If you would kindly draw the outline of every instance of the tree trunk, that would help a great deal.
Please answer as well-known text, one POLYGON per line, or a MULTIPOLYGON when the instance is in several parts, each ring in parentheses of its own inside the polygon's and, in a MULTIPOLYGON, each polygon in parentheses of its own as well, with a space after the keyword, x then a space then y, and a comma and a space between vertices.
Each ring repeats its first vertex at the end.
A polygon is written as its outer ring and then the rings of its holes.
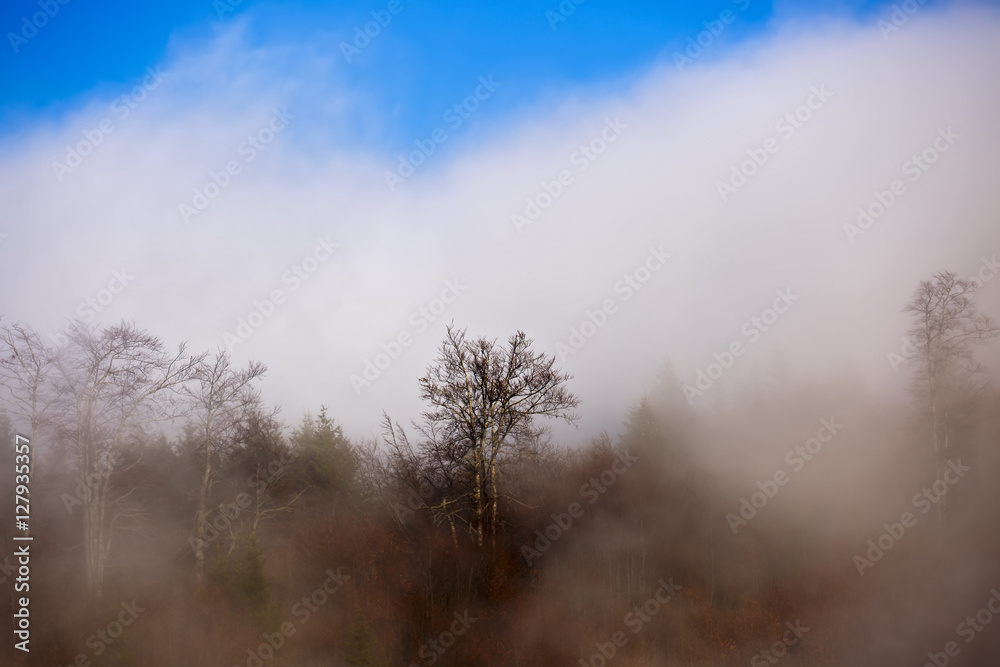
POLYGON ((209 484, 211 476, 211 467, 210 456, 206 456, 206 464, 201 483, 196 518, 196 531, 195 550, 196 568, 195 572, 196 582, 200 588, 204 583, 205 561, 205 528, 207 517, 207 507, 209 484))
MULTIPOLYGON (((87 587, 91 603, 96 607, 102 601, 104 573, 111 540, 105 524, 106 514, 107 478, 111 473, 96 472, 92 473, 99 476, 97 484, 88 492, 84 506, 84 551, 87 587)), ((90 475, 86 476, 89 484, 90 475)))
POLYGON ((98 450, 90 406, 88 404, 80 431, 83 435, 78 443, 81 453, 83 482, 88 491, 85 495, 83 510, 84 541, 83 546, 88 597, 95 610, 100 603, 103 595, 103 586, 104 572, 109 545, 104 523, 107 498, 108 483, 113 467, 113 461, 109 460, 107 471, 101 469, 98 450))
MULTIPOLYGON (((936 396, 932 401, 931 411, 932 415, 932 434, 934 453, 934 463, 936 479, 942 479, 945 471, 945 461, 947 457, 948 440, 947 425, 944 426, 945 432, 942 439, 941 428, 942 430, 941 420, 938 413, 937 401, 936 396)), ((946 517, 946 509, 945 507, 946 497, 942 496, 937 503, 937 514, 939 523, 944 524, 946 517)))
POLYGON ((205 466, 199 491, 198 505, 196 515, 196 524, 195 557, 196 561, 195 574, 196 584, 200 587, 204 586, 205 572, 205 526, 207 521, 208 507, 208 496, 211 483, 212 470, 211 453, 211 437, 212 421, 210 413, 207 419, 205 440, 206 454, 205 466))
POLYGON ((483 545, 483 533, 484 515, 485 513, 483 504, 482 453, 477 446, 474 452, 474 462, 475 470, 473 490, 473 506, 475 517, 474 535, 475 535, 477 546, 481 548, 483 545))
POLYGON ((496 480, 496 463, 494 458, 490 461, 489 476, 491 505, 490 528, 490 546, 492 551, 496 551, 498 524, 498 502, 496 480))

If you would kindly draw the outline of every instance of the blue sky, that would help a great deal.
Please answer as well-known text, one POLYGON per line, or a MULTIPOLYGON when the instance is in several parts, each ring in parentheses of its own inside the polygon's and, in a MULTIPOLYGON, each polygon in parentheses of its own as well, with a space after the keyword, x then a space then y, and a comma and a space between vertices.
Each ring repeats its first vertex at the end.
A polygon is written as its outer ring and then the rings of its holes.
MULTIPOLYGON (((807 21, 828 14, 860 21, 887 11, 888 2, 771 3, 760 0, 723 0, 699 3, 586 1, 581 4, 516 0, 467 3, 437 3, 418 0, 399 0, 399 11, 366 47, 351 55, 350 66, 339 71, 348 84, 365 92, 380 116, 373 141, 386 142, 388 149, 401 146, 440 125, 442 110, 468 95, 480 75, 492 74, 503 87, 472 121, 486 124, 522 107, 598 86, 622 87, 679 49, 728 9, 735 16, 699 59, 707 61, 724 57, 727 49, 747 39, 765 35, 774 19, 807 21)), ((243 2, 226 9, 234 0, 192 0, 138 5, 125 2, 50 2, 59 11, 25 42, 9 35, 31 35, 22 22, 41 11, 39 1, 17 0, 0 8, 0 22, 5 38, 0 53, 0 133, 8 135, 42 118, 55 118, 89 95, 131 87, 149 66, 169 62, 178 50, 207 42, 233 22, 244 21, 251 44, 286 45, 347 64, 342 45, 353 41, 356 29, 373 20, 372 11, 385 16, 388 0, 365 2, 243 2)))

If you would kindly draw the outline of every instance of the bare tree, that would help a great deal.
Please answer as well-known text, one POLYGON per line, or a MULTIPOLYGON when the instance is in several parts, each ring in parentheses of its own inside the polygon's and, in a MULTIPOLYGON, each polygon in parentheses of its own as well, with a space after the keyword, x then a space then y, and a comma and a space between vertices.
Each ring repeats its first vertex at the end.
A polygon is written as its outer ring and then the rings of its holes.
POLYGON ((221 454, 234 445, 241 425, 251 412, 260 407, 260 392, 251 384, 266 373, 266 366, 258 362, 250 362, 245 369, 234 369, 228 352, 220 351, 214 357, 202 359, 195 370, 194 378, 197 382, 188 391, 197 424, 199 447, 203 450, 204 458, 195 520, 196 524, 194 546, 196 562, 196 580, 199 585, 204 584, 205 571, 206 521, 209 511, 209 497, 216 473, 218 460, 221 454))
POLYGON ((31 431, 31 454, 30 467, 34 469, 34 457, 37 445, 38 432, 51 401, 51 394, 46 392, 48 377, 47 373, 54 360, 55 351, 44 344, 37 332, 27 326, 16 324, 5 326, 0 332, 0 383, 6 390, 16 410, 29 424, 31 431))
POLYGON ((81 479, 85 480, 89 490, 83 499, 84 543, 83 547, 87 586, 92 602, 98 603, 102 596, 105 569, 116 521, 123 516, 122 504, 128 493, 116 493, 109 482, 123 459, 123 453, 135 439, 145 421, 161 413, 155 403, 190 378, 199 358, 190 357, 181 343, 175 356, 167 353, 161 340, 125 322, 97 331, 77 320, 68 329, 68 343, 55 362, 58 373, 56 389, 63 404, 61 434, 73 446, 81 479))
POLYGON ((449 465, 459 466, 470 474, 470 495, 473 514, 472 528, 477 545, 482 546, 486 534, 494 547, 498 525, 498 462, 502 451, 517 437, 528 435, 535 417, 553 417, 572 422, 578 418, 572 411, 580 401, 563 386, 572 376, 555 370, 555 357, 531 351, 532 341, 519 331, 508 339, 506 348, 497 346, 495 339, 467 340, 465 331, 449 326, 438 358, 421 380, 421 397, 433 406, 423 415, 437 436, 431 440, 432 457, 449 465))
MULTIPOLYGON (((982 368, 974 359, 974 347, 1000 334, 1000 328, 993 319, 977 310, 972 298, 977 286, 973 281, 958 279, 955 273, 945 271, 935 273, 932 280, 922 280, 904 311, 913 314, 914 322, 909 334, 917 349, 917 372, 913 389, 926 408, 931 424, 931 438, 937 473, 941 476, 952 443, 951 438, 959 411, 979 394, 983 387, 976 379, 982 368)), ((940 519, 945 516, 943 499, 938 505, 940 519)))
POLYGON ((407 525, 406 518, 419 510, 427 512, 435 526, 447 523, 452 541, 457 554, 458 544, 456 525, 460 523, 469 524, 460 494, 455 493, 461 486, 462 471, 452 461, 437 455, 441 449, 436 424, 413 424, 422 439, 423 454, 413 446, 401 425, 392 421, 388 414, 383 413, 382 426, 382 451, 374 441, 369 447, 357 449, 361 479, 377 499, 390 509, 399 527, 403 530, 407 525))

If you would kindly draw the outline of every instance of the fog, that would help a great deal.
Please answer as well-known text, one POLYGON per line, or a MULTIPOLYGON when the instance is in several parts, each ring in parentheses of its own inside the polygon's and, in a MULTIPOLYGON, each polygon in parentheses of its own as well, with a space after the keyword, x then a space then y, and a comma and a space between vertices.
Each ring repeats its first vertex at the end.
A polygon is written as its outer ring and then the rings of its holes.
MULTIPOLYGON (((1000 150, 1000 12, 985 4, 927 5, 893 25, 890 6, 867 21, 836 10, 817 18, 780 4, 765 27, 736 43, 711 44, 689 62, 678 61, 679 42, 627 74, 579 86, 556 82, 535 98, 504 97, 521 84, 501 71, 482 71, 423 128, 400 140, 398 119, 353 75, 332 40, 260 40, 252 11, 214 25, 209 36, 178 32, 165 59, 126 87, 104 82, 0 133, 0 326, 25 323, 49 349, 77 359, 83 342, 124 321, 163 339, 165 352, 193 362, 228 351, 235 367, 264 362, 257 413, 233 423, 231 451, 220 449, 207 507, 233 503, 252 467, 286 450, 298 461, 269 482, 251 531, 248 517, 206 552, 237 572, 204 584, 187 538, 196 522, 200 470, 215 456, 197 433, 207 418, 178 384, 176 416, 136 414, 145 427, 99 447, 127 454, 108 479, 108 500, 129 519, 111 528, 104 595, 97 603, 83 567, 81 513, 63 506, 86 468, 81 436, 70 433, 72 372, 48 390, 52 403, 36 435, 39 534, 39 649, 24 664, 69 664, 109 605, 143 595, 155 616, 109 664, 248 664, 246 649, 289 617, 290 604, 342 567, 351 575, 321 623, 307 623, 267 664, 411 664, 423 642, 469 608, 482 619, 438 664, 605 664, 591 656, 664 581, 682 588, 604 661, 621 665, 751 664, 798 620, 810 630, 767 665, 993 664, 1000 655, 1000 629, 985 623, 968 641, 955 627, 982 608, 1000 585, 996 538, 1000 345, 988 335, 971 348, 978 372, 940 390, 933 414, 922 388, 926 358, 912 346, 910 299, 944 272, 975 285, 968 297, 984 317, 1000 318, 995 191, 1000 150), (429 403, 420 383, 440 356, 449 325, 502 346, 519 330, 564 373, 578 420, 533 420, 546 434, 512 432, 504 444, 501 518, 482 519, 434 438, 418 432, 429 403), (523 550, 575 501, 586 510, 536 559, 523 550), (238 597, 243 546, 260 561, 263 601, 238 597), (340 430, 313 439, 302 416, 322 407, 340 430), (590 505, 580 486, 608 469, 616 481, 590 505), (403 519, 397 510, 427 478, 435 491, 403 519), (414 448, 392 448, 382 413, 401 424, 414 448), (944 478, 948 503, 916 498, 944 478), (55 611, 62 586, 80 593, 81 602, 55 611), (627 450, 641 461, 622 474, 612 461, 627 450), (896 549, 865 555, 887 530, 896 549), (381 663, 361 661, 366 631, 381 663), (891 534, 907 511, 915 523, 891 534)), ((31 430, 14 376, 5 374, 10 435, 31 430)))

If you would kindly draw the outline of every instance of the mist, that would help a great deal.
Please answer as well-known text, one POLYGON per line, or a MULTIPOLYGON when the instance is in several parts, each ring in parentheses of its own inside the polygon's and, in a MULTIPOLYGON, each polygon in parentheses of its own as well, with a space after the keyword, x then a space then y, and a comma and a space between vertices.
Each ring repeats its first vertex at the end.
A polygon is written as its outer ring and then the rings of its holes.
MULTIPOLYGON (((758 665, 992 665, 1000 654, 998 549, 996 531, 1000 451, 996 177, 1000 15, 993 5, 974 3, 759 8, 736 2, 690 9, 696 16, 628 61, 592 22, 636 27, 610 9, 537 7, 521 48, 499 48, 507 28, 478 26, 483 51, 434 70, 455 16, 427 3, 280 10, 265 3, 193 20, 171 31, 156 59, 50 99, 5 98, 0 136, 0 339, 4 497, 15 506, 20 436, 31 441, 31 652, 11 648, 16 664, 155 664, 758 665), (572 41, 582 74, 546 50, 528 67, 537 38, 572 41), (554 403, 524 413, 501 396, 529 388, 554 403), (133 620, 118 641, 88 640, 122 613, 133 620), (382 21, 377 36, 356 37, 369 20, 382 21)), ((52 44, 39 36, 14 45, 13 69, 52 44)), ((11 630, 19 628, 12 562, 0 559, 11 590, 11 630)), ((50 30, 74 21, 68 5, 50 30)))

